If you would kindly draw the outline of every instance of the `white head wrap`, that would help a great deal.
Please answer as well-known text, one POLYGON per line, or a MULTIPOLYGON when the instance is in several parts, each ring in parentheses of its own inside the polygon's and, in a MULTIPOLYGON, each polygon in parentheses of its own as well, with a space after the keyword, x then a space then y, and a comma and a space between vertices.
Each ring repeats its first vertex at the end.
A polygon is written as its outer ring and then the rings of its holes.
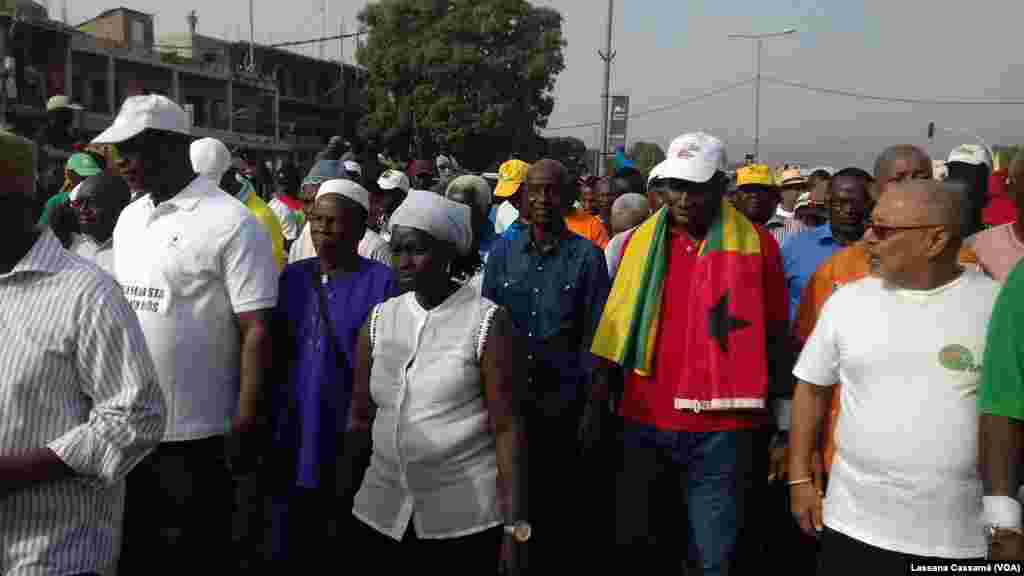
POLYGON ((192 143, 190 147, 190 157, 193 169, 198 175, 211 179, 218 183, 231 166, 232 160, 231 153, 221 141, 213 138, 202 138, 192 143))
POLYGON ((367 190, 357 183, 346 179, 332 179, 321 184, 315 197, 315 201, 327 195, 335 195, 348 198, 361 206, 369 212, 369 194, 367 190))
POLYGON ((406 198, 391 216, 389 222, 389 227, 401 226, 421 230, 436 239, 454 244, 459 254, 465 255, 470 252, 472 246, 471 213, 468 206, 449 200, 436 193, 420 190, 411 190, 406 198))
POLYGON ((491 205, 492 191, 491 187, 484 178, 476 175, 461 175, 453 180, 448 186, 446 193, 446 197, 450 196, 453 191, 467 191, 472 195, 478 209, 486 213, 491 205))

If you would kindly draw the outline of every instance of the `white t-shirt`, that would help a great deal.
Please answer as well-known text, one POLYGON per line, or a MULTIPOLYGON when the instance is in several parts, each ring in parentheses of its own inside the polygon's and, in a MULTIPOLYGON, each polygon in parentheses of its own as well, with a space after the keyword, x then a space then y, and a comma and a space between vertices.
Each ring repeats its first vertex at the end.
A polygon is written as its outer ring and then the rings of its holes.
POLYGON ((981 519, 983 489, 977 471, 978 417, 975 390, 979 381, 988 322, 1000 285, 977 271, 965 271, 957 280, 931 291, 910 291, 887 287, 880 278, 868 278, 843 286, 828 299, 794 370, 796 378, 817 385, 842 384, 836 448, 824 510, 824 523, 832 529, 877 548, 920 556, 954 558, 984 557, 986 550, 981 519))
MULTIPOLYGON (((361 257, 379 262, 391 268, 392 262, 390 248, 386 240, 379 234, 367 227, 365 233, 357 248, 357 252, 361 257)), ((308 222, 304 227, 297 241, 293 243, 290 249, 288 262, 292 263, 307 259, 317 257, 316 252, 312 241, 310 228, 308 222)))
POLYGON ((71 243, 69 251, 95 264, 108 274, 114 275, 113 241, 112 237, 102 243, 97 243, 92 236, 85 234, 73 233, 71 239, 71 243))
POLYGON ((157 370, 161 387, 166 399, 168 419, 164 441, 194 440, 224 434, 237 410, 240 381, 240 337, 236 314, 274 308, 278 291, 278 271, 268 233, 241 202, 223 192, 207 178, 197 178, 177 195, 155 207, 150 196, 141 198, 123 210, 113 233, 115 275, 138 316, 157 370))
POLYGON ((503 234, 507 228, 516 222, 519 217, 519 212, 510 202, 506 200, 499 205, 496 211, 495 218, 495 231, 499 236, 503 234))

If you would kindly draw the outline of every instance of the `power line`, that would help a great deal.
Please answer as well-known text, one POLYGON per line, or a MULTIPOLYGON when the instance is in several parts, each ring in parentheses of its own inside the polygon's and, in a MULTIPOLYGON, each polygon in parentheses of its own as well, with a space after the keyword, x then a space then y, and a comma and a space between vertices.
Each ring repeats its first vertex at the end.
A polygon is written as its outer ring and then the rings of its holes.
POLYGON ((267 45, 266 47, 272 48, 276 48, 296 46, 312 44, 325 42, 347 38, 357 37, 367 34, 367 30, 360 30, 355 32, 335 35, 304 40, 279 43, 267 45))
POLYGON ((860 100, 884 102, 930 105, 1024 105, 1024 100, 1020 99, 1000 100, 937 100, 903 97, 895 97, 871 95, 836 89, 818 87, 799 82, 788 81, 770 77, 761 77, 764 82, 820 93, 842 96, 860 100))
MULTIPOLYGON (((750 78, 745 80, 727 85, 720 88, 678 101, 667 105, 650 108, 637 112, 628 115, 628 118, 637 118, 674 109, 717 95, 721 94, 742 86, 750 84, 756 79, 750 78)), ((601 121, 596 122, 592 122, 567 125, 542 129, 546 132, 566 130, 570 129, 596 127, 601 125, 601 121)))

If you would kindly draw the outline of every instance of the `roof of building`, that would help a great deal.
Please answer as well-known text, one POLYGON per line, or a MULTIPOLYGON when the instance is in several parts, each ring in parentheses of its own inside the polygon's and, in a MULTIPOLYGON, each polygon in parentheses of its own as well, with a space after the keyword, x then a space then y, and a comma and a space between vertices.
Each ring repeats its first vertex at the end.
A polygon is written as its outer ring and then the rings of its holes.
POLYGON ((115 14, 121 12, 125 12, 137 15, 144 16, 148 18, 152 18, 152 14, 124 7, 114 8, 105 10, 98 15, 82 22, 75 27, 79 27, 92 22, 115 14))

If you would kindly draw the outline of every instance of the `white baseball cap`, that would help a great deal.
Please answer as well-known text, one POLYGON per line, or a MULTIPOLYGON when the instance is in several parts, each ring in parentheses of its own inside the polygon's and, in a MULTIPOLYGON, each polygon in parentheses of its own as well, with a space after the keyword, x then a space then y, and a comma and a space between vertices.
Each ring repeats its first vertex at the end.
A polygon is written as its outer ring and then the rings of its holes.
POLYGON ((377 182, 378 186, 381 190, 390 190, 399 189, 403 192, 407 193, 411 187, 410 181, 407 175, 403 172, 391 169, 384 172, 379 178, 377 182))
POLYGON ((159 95, 143 95, 130 97, 126 99, 112 125, 92 141, 93 144, 116 144, 130 139, 147 129, 167 131, 186 135, 190 134, 188 116, 180 106, 165 96, 159 95))
POLYGON ((674 139, 671 143, 665 160, 652 169, 649 179, 662 178, 678 179, 698 183, 708 182, 716 172, 725 171, 727 164, 725 145, 720 139, 702 132, 683 134, 674 139))
POLYGON ((47 112, 50 112, 60 110, 84 110, 83 106, 71 102, 70 98, 62 94, 52 96, 48 99, 46 107, 47 112))
POLYGON ((336 195, 348 198, 354 201, 368 211, 370 210, 369 195, 367 190, 357 183, 346 179, 332 179, 321 184, 315 197, 316 200, 328 195, 336 195))
POLYGON ((976 166, 984 164, 991 168, 992 166, 992 159, 987 149, 983 146, 976 144, 964 144, 952 149, 946 163, 959 162, 976 166))

